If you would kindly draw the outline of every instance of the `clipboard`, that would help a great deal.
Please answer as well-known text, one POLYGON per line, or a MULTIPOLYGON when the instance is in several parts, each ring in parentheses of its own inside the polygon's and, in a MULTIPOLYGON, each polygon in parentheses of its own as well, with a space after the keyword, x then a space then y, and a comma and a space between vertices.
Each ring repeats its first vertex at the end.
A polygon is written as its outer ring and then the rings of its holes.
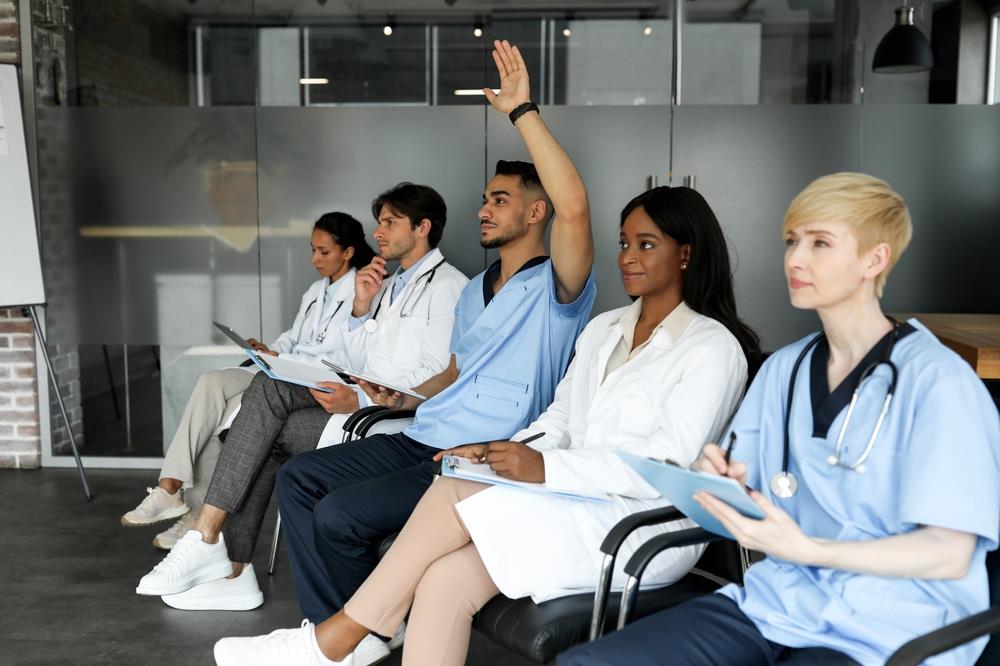
POLYGON ((427 400, 428 397, 409 389, 403 388, 363 373, 357 372, 343 367, 337 364, 330 362, 325 359, 321 359, 322 363, 336 373, 345 382, 353 378, 357 378, 375 385, 380 386, 395 392, 422 400, 427 400))
POLYGON ((441 465, 441 472, 442 476, 458 478, 493 485, 516 488, 528 491, 557 497, 603 503, 611 502, 609 496, 603 493, 592 494, 561 491, 550 489, 543 483, 534 483, 511 480, 499 476, 486 464, 475 463, 466 458, 455 456, 444 456, 441 465))
POLYGON ((725 502, 744 515, 756 519, 764 519, 764 513, 751 499, 744 488, 735 479, 683 468, 673 463, 641 457, 622 451, 615 452, 652 486, 685 515, 704 529, 733 540, 727 529, 693 499, 693 494, 703 491, 725 502))
POLYGON ((270 378, 302 386, 324 392, 332 392, 330 388, 325 388, 318 385, 319 381, 330 381, 329 372, 319 367, 278 357, 270 357, 266 360, 252 348, 248 342, 230 327, 214 320, 213 325, 240 347, 253 363, 270 378))

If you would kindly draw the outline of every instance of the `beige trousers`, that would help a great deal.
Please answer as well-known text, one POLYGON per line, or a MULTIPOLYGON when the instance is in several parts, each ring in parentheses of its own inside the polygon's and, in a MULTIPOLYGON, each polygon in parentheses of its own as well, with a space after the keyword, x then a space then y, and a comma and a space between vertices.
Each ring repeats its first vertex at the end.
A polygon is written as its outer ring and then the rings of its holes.
POLYGON ((465 663, 470 636, 472 616, 499 591, 488 573, 455 507, 458 502, 491 486, 452 478, 438 478, 428 489, 385 557, 345 606, 344 610, 348 616, 378 634, 392 637, 410 609, 402 662, 406 666, 460 665, 465 663))
POLYGON ((221 443, 217 436, 222 426, 239 406, 243 394, 255 375, 243 368, 227 368, 204 373, 199 379, 188 401, 176 432, 164 456, 164 461, 159 478, 171 478, 180 480, 185 488, 185 499, 193 511, 197 511, 203 502, 208 484, 212 477, 221 448, 221 443))

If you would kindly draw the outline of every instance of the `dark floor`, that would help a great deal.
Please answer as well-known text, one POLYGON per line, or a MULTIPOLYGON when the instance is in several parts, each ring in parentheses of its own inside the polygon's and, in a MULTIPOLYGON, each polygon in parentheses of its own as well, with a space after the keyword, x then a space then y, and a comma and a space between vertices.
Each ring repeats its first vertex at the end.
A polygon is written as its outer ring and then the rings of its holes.
MULTIPOLYGON (((155 482, 155 471, 88 470, 88 476, 96 499, 86 502, 76 470, 47 469, 39 471, 0 470, 0 664, 71 664, 212 664, 212 645, 221 636, 263 634, 280 627, 296 626, 300 620, 286 559, 280 556, 275 576, 266 576, 266 557, 274 520, 270 516, 254 562, 266 603, 254 612, 195 612, 167 608, 158 598, 134 595, 135 584, 163 555, 149 544, 158 528, 123 528, 118 517, 142 499, 145 487, 155 482)), ((473 632, 469 665, 524 666, 531 663, 507 652, 473 632)), ((399 665, 399 650, 383 665, 399 665)))

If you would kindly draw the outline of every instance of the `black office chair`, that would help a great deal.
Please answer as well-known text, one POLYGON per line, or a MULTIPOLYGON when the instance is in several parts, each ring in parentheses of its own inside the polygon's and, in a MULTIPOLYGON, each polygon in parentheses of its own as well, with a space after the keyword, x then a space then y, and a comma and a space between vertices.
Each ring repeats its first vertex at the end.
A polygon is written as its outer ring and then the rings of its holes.
POLYGON ((697 528, 676 531, 654 537, 636 552, 626 565, 627 582, 623 593, 610 593, 611 577, 619 549, 629 535, 641 527, 679 520, 684 516, 673 506, 636 513, 622 520, 609 532, 601 546, 604 559, 596 592, 567 596, 537 604, 526 598, 513 600, 501 595, 490 600, 474 618, 473 627, 492 641, 537 663, 549 663, 560 653, 575 645, 601 636, 607 619, 619 627, 633 617, 637 619, 711 592, 727 582, 741 582, 748 558, 736 543, 697 528), (697 543, 709 544, 694 570, 672 585, 639 591, 639 579, 652 558, 667 547, 678 547, 697 543))
MULTIPOLYGON (((991 608, 914 639, 900 647, 886 662, 886 666, 916 666, 928 658, 983 636, 1000 633, 1000 550, 988 554, 986 561, 989 579, 991 608)), ((638 583, 646 567, 654 557, 669 548, 686 546, 699 543, 727 546, 731 554, 735 543, 699 528, 694 528, 660 535, 651 539, 638 549, 626 565, 624 570, 628 577, 619 610, 617 628, 624 626, 633 616, 637 619, 646 615, 642 608, 642 602, 633 610, 638 583)), ((992 638, 976 663, 977 666, 992 666, 1000 663, 1000 640, 992 638)), ((748 568, 750 561, 747 552, 739 548, 742 572, 748 568)), ((599 606, 595 604, 594 622, 598 621, 599 606)), ((591 631, 591 637, 596 638, 598 632, 591 631)), ((602 592, 600 587, 597 594, 599 599, 602 592)), ((604 623, 601 617, 598 628, 604 623)), ((734 577, 733 582, 741 582, 734 577)))
MULTIPOLYGON (((991 608, 948 625, 912 640, 900 647, 887 662, 885 666, 914 666, 928 658, 983 636, 993 636, 1000 632, 1000 551, 993 551, 987 555, 986 562, 989 579, 991 608)), ((977 666, 992 666, 1000 663, 1000 639, 993 637, 977 662, 977 666)))

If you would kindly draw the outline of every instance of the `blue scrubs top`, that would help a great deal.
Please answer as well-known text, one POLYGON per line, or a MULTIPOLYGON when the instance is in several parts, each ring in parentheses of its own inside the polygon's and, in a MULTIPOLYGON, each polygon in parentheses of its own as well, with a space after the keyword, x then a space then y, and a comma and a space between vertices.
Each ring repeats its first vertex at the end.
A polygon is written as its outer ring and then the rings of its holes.
MULTIPOLYGON (((790 470, 798 480, 798 493, 785 500, 772 495, 768 482, 782 466, 783 416, 792 364, 812 336, 776 352, 761 368, 731 426, 739 436, 732 457, 748 464, 748 484, 789 513, 807 536, 846 541, 864 541, 906 533, 927 525, 967 532, 979 536, 968 574, 960 580, 923 580, 883 577, 794 564, 771 557, 749 568, 742 588, 731 584, 719 592, 733 599, 767 639, 791 647, 821 646, 840 651, 865 664, 881 664, 904 642, 989 607, 985 553, 996 548, 1000 523, 1000 418, 987 390, 965 361, 942 345, 925 327, 911 319, 914 332, 897 340, 891 356, 899 371, 896 393, 863 474, 827 464, 846 413, 846 406, 832 413, 816 385, 826 386, 826 366, 807 357, 800 367, 790 418, 790 470)), ((886 393, 889 370, 883 364, 864 384, 842 446, 841 460, 850 464, 861 454, 871 434, 886 393)), ((985 647, 985 638, 944 653, 925 662, 934 666, 972 664, 985 647)), ((852 380, 845 393, 853 392, 852 380)))
POLYGON ((529 262, 504 284, 498 293, 492 295, 492 278, 497 275, 498 263, 472 279, 463 290, 458 300, 450 348, 455 355, 460 374, 454 383, 419 406, 414 422, 404 431, 406 435, 428 446, 446 448, 479 441, 507 439, 533 421, 551 403, 556 386, 566 371, 576 339, 586 322, 597 293, 592 272, 580 296, 573 303, 562 304, 557 301, 556 282, 551 260, 543 258, 529 262))

